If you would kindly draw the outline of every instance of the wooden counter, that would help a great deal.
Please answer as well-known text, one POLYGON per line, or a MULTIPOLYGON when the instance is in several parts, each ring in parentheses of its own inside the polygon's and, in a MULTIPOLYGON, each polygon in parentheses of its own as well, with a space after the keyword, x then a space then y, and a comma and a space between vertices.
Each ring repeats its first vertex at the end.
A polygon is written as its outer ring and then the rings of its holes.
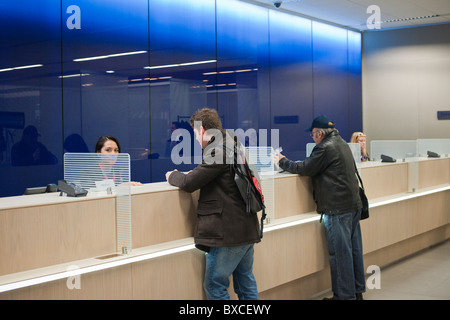
MULTIPOLYGON (((204 268, 204 254, 193 246, 193 231, 198 193, 188 194, 163 182, 132 188, 132 252, 127 255, 116 254, 115 197, 106 195, 81 198, 66 198, 53 194, 0 198, 0 299, 205 299, 202 287, 204 268), (71 281, 79 281, 80 288, 69 289, 71 281)), ((361 222, 365 265, 377 265, 381 267, 450 237, 450 157, 389 164, 363 163, 360 170, 370 202, 370 218, 361 222)), ((266 226, 263 241, 255 246, 254 271, 261 299, 305 299, 331 287, 324 227, 315 211, 310 178, 287 174, 276 174, 274 181, 274 216, 266 226)))

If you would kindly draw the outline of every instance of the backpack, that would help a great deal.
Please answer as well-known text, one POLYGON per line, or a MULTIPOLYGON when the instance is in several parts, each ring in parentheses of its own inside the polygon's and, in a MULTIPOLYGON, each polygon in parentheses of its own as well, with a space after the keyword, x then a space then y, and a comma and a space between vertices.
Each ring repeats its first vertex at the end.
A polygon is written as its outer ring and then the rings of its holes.
POLYGON ((247 161, 248 156, 244 147, 237 139, 237 136, 234 136, 233 160, 229 167, 234 171, 235 177, 235 182, 246 206, 246 213, 256 214, 260 211, 262 211, 260 232, 260 238, 263 238, 263 222, 266 217, 264 201, 264 197, 260 183, 260 179, 255 167, 247 161))

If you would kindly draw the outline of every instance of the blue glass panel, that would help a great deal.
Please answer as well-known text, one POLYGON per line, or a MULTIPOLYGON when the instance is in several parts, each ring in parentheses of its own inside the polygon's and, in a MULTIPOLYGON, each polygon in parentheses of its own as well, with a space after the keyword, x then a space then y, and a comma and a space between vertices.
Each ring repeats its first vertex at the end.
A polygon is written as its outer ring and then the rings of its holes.
MULTIPOLYGON (((334 119, 344 138, 348 138, 352 132, 361 128, 361 34, 237 0, 159 0, 109 1, 97 0, 59 1, 5 0, 0 3, 0 172, 2 179, 18 183, 0 186, 0 196, 22 194, 25 188, 55 183, 63 175, 62 160, 65 151, 93 151, 97 137, 107 134, 118 137, 123 151, 130 153, 132 161, 132 179, 144 182, 165 181, 164 173, 175 168, 186 171, 196 164, 175 165, 169 155, 174 144, 170 139, 173 128, 180 126, 190 130, 187 121, 196 109, 207 106, 218 109, 226 129, 280 129, 280 144, 291 158, 303 159, 306 143, 311 141, 304 131, 316 114, 325 113, 334 119), (54 157, 49 157, 52 164, 35 163, 23 166, 13 166, 13 145, 21 140, 23 134, 36 137, 54 157)), ((194 141, 191 133, 191 148, 194 141)))
POLYGON ((311 138, 304 130, 310 126, 313 112, 312 75, 312 56, 311 21, 303 18, 272 10, 270 14, 271 76, 271 108, 274 119, 273 128, 279 129, 280 141, 284 153, 293 159, 305 159, 306 144, 311 142, 311 138))
POLYGON ((23 194, 26 187, 35 187, 57 182, 62 175, 61 81, 59 77, 61 52, 60 47, 60 3, 51 0, 33 1, 17 1, 7 0, 0 3, 0 175, 2 183, 0 185, 0 196, 5 196, 23 194))
POLYGON ((314 79, 313 83, 314 87, 314 116, 321 114, 326 114, 336 123, 336 127, 340 132, 343 137, 347 137, 348 133, 349 109, 348 111, 349 100, 348 83, 347 30, 317 22, 313 22, 313 65, 314 79))
POLYGON ((362 90, 361 67, 362 50, 361 39, 361 33, 357 32, 348 31, 348 62, 349 66, 348 70, 349 84, 349 125, 348 136, 344 136, 345 141, 350 141, 352 133, 358 131, 363 131, 362 124, 362 90))
POLYGON ((191 170, 195 166, 193 156, 194 146, 196 142, 189 120, 192 114, 198 109, 204 107, 216 107, 215 98, 210 100, 214 103, 209 103, 208 85, 205 74, 216 72, 215 12, 215 2, 200 0, 173 0, 171 1, 150 1, 149 19, 150 59, 151 125, 151 145, 154 156, 152 160, 152 181, 165 181, 165 173, 176 168, 181 171, 191 170), (173 135, 175 141, 171 141, 172 132, 177 128, 185 129, 189 134, 189 147, 183 148, 181 155, 187 159, 181 164, 176 164, 172 161, 171 156, 173 147, 183 141, 183 138, 173 135))
POLYGON ((116 0, 106 2, 101 0, 81 0, 76 2, 77 7, 71 7, 74 1, 64 0, 62 14, 63 19, 62 48, 63 63, 62 67, 65 151, 80 151, 87 148, 89 152, 94 152, 96 141, 101 135, 112 135, 120 141, 122 151, 131 155, 131 179, 143 182, 150 182, 150 146, 149 85, 148 56, 148 1, 144 0, 127 2, 116 0), (75 150, 70 139, 80 140, 75 150))
POLYGON ((217 38, 218 74, 207 79, 211 85, 209 93, 217 93, 218 111, 223 118, 225 128, 232 129, 241 129, 245 131, 252 129, 257 131, 261 128, 270 129, 269 60, 269 45, 268 10, 241 1, 219 0, 217 4, 217 38))

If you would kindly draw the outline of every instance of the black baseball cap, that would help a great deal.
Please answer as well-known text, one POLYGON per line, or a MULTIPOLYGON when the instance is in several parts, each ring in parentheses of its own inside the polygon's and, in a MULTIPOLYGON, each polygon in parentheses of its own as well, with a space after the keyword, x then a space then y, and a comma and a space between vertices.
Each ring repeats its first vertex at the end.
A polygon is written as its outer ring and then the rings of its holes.
POLYGON ((330 118, 325 115, 320 115, 313 119, 313 121, 311 127, 308 128, 304 131, 312 131, 314 127, 315 128, 335 128, 334 122, 330 120, 330 118))

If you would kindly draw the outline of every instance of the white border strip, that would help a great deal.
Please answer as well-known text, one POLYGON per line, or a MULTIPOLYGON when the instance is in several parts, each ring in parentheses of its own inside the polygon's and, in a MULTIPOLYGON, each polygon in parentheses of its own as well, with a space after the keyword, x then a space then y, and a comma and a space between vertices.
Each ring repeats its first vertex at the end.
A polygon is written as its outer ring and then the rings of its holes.
POLYGON ((369 201, 369 208, 373 208, 375 207, 382 206, 402 201, 407 200, 418 197, 426 196, 431 194, 445 191, 450 190, 450 185, 447 185, 447 186, 434 189, 425 191, 417 192, 394 198, 382 201, 376 201, 372 204, 371 205, 369 201))
POLYGON ((177 253, 191 250, 195 248, 194 244, 187 245, 170 249, 137 256, 128 258, 124 258, 114 261, 99 264, 74 270, 66 271, 25 280, 21 280, 16 282, 0 285, 0 292, 4 292, 17 289, 40 284, 48 282, 62 279, 77 276, 88 273, 99 271, 124 265, 139 262, 177 253))
POLYGON ((320 220, 320 214, 317 214, 317 216, 312 217, 304 219, 298 219, 294 221, 283 223, 278 224, 276 225, 264 227, 264 233, 266 232, 270 232, 276 230, 287 228, 303 224, 308 223, 315 221, 320 220))

